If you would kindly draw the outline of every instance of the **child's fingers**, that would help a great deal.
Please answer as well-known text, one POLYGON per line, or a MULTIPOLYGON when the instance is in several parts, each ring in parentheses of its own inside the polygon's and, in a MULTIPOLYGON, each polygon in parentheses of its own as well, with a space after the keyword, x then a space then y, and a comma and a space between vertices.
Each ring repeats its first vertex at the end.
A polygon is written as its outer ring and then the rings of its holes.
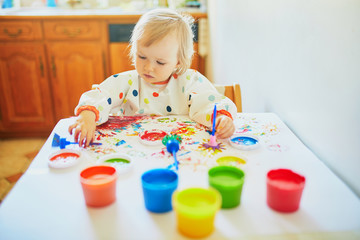
POLYGON ((217 132, 221 131, 222 128, 224 128, 224 122, 222 117, 220 117, 216 119, 215 127, 216 131, 217 132))
POLYGON ((88 147, 93 140, 93 134, 90 132, 88 132, 86 136, 85 148, 86 147, 88 147))
POLYGON ((217 133, 217 137, 221 139, 227 138, 231 136, 234 132, 235 130, 235 126, 232 120, 226 117, 219 119, 219 122, 218 127, 216 133, 217 133))
POLYGON ((73 128, 74 129, 77 125, 77 123, 73 123, 75 124, 70 125, 68 129, 69 134, 72 135, 73 128))

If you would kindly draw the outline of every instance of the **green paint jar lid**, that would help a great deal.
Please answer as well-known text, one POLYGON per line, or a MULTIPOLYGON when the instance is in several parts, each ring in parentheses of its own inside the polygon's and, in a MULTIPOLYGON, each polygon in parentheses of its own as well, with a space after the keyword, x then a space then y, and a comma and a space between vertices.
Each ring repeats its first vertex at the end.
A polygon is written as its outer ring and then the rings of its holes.
POLYGON ((108 154, 99 159, 98 163, 102 165, 106 165, 111 166, 115 168, 117 172, 117 174, 124 174, 128 172, 132 169, 133 165, 133 163, 132 159, 129 155, 121 153, 116 153, 112 154, 108 154))

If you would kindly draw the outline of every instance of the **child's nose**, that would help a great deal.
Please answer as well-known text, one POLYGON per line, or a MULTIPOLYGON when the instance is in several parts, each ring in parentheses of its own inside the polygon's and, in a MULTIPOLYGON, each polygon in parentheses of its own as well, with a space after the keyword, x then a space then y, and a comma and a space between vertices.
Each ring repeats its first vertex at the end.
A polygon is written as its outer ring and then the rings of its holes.
POLYGON ((145 70, 150 72, 153 71, 153 67, 151 62, 149 60, 145 65, 145 70))

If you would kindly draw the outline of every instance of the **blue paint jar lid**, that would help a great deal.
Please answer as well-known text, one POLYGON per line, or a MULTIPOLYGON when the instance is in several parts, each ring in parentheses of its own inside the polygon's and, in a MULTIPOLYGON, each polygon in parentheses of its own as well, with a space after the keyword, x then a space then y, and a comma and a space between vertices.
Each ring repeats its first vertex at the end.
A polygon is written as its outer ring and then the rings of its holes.
POLYGON ((232 146, 238 149, 245 150, 252 150, 258 148, 260 144, 259 140, 257 137, 248 135, 240 134, 236 134, 231 137, 229 141, 232 146))

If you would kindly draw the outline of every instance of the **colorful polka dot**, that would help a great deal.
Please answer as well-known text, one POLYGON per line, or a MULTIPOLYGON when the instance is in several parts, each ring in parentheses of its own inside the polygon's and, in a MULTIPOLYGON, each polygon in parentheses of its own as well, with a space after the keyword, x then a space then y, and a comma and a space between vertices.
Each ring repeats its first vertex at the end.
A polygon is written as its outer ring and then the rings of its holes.
POLYGON ((187 75, 186 78, 188 80, 190 80, 190 75, 187 75))
POLYGON ((125 98, 123 102, 124 104, 129 100, 126 99, 125 98))
POLYGON ((116 77, 114 78, 118 77, 119 74, 114 74, 113 77, 116 77))
POLYGON ((160 95, 156 92, 152 92, 154 93, 152 94, 154 97, 158 97, 160 95))
POLYGON ((167 106, 166 109, 169 113, 170 112, 172 111, 172 108, 169 106, 167 106))
POLYGON ((149 102, 148 98, 145 98, 144 101, 145 104, 149 104, 149 102))
POLYGON ((111 98, 108 98, 107 101, 110 106, 112 101, 111 98))
POLYGON ((129 85, 131 86, 133 82, 132 82, 131 78, 128 82, 129 85))
POLYGON ((119 95, 119 98, 122 99, 124 94, 123 93, 122 91, 119 95))
POLYGON ((215 100, 215 96, 214 95, 210 95, 208 98, 209 101, 214 101, 215 100))
POLYGON ((200 77, 198 77, 198 80, 201 84, 203 81, 204 80, 200 77))
POLYGON ((206 117, 206 121, 210 121, 211 117, 210 114, 207 114, 206 117))
POLYGON ((138 95, 138 91, 137 90, 133 90, 133 96, 137 97, 136 96, 138 95))
POLYGON ((184 93, 184 89, 185 90, 183 85, 182 89, 182 93, 184 93))
POLYGON ((179 76, 175 73, 174 72, 173 76, 176 80, 178 77, 179 76))
POLYGON ((139 114, 143 114, 144 113, 144 109, 140 109, 138 112, 139 114))
POLYGON ((98 106, 97 108, 99 111, 103 111, 103 107, 102 106, 98 106))

